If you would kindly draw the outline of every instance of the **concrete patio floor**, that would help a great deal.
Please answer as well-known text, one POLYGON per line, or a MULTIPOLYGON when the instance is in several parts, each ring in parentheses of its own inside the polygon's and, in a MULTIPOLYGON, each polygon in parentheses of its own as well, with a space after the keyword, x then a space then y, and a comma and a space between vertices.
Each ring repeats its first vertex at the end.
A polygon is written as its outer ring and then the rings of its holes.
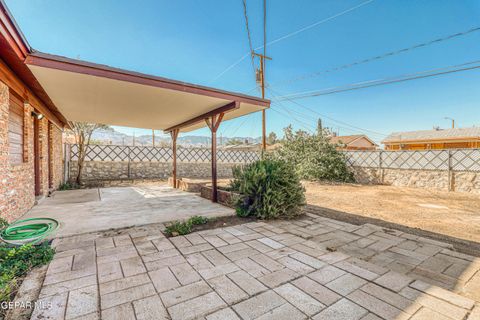
POLYGON ((358 226, 310 214, 303 219, 291 221, 254 222, 236 226, 202 231, 184 236, 165 238, 160 231, 163 226, 158 224, 132 228, 116 232, 98 233, 55 240, 57 254, 49 266, 40 291, 40 305, 53 304, 53 308, 35 309, 31 319, 182 319, 276 319, 364 319, 480 319, 480 259, 454 251, 450 245, 398 231, 368 224, 358 226))
POLYGON ((114 228, 122 228, 182 219, 195 215, 199 215, 211 217, 230 215, 234 214, 234 210, 212 202, 193 194, 174 189, 165 185, 140 185, 129 187, 117 187, 74 190, 56 192, 53 197, 47 198, 38 205, 34 207, 21 218, 44 217, 57 219, 60 223, 60 227, 56 235, 61 237, 106 230, 114 228))

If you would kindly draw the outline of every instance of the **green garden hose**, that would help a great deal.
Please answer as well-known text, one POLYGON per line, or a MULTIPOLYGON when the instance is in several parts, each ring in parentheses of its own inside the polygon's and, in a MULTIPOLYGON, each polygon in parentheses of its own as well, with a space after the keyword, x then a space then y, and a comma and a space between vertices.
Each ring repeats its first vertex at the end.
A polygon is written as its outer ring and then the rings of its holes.
POLYGON ((21 245, 29 243, 33 244, 37 244, 40 242, 57 229, 59 224, 57 220, 49 218, 30 218, 28 219, 20 220, 13 223, 4 229, 0 231, 0 239, 9 244, 21 245))

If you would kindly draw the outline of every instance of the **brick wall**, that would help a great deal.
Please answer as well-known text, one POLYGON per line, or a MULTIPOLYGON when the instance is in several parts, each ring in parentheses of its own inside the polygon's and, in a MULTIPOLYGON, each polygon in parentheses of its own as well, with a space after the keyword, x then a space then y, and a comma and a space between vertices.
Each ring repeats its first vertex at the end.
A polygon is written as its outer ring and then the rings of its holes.
MULTIPOLYGON (((24 144, 25 160, 22 164, 14 165, 10 164, 9 159, 8 123, 9 115, 9 87, 0 81, 0 199, 0 217, 10 221, 17 219, 30 209, 35 204, 35 183, 34 160, 34 122, 31 112, 35 109, 30 105, 25 103, 24 110, 24 144)), ((48 146, 47 133, 49 129, 48 119, 44 118, 39 121, 39 151, 41 156, 40 169, 40 194, 48 196, 49 184, 48 146)), ((54 126, 51 128, 52 156, 52 180, 54 188, 58 187, 62 179, 62 155, 61 130, 54 126)))

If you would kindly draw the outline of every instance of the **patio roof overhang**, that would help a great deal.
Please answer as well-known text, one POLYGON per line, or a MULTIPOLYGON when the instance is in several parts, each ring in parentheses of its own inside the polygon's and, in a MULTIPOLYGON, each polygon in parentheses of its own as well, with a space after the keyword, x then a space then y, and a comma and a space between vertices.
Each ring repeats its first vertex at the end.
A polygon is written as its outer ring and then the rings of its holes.
POLYGON ((25 62, 61 113, 70 121, 76 121, 161 130, 168 132, 174 129, 179 129, 183 133, 207 126, 205 120, 215 114, 224 113, 223 120, 228 120, 268 108, 270 104, 269 100, 168 79, 110 67, 43 53, 35 52, 26 57, 25 62))

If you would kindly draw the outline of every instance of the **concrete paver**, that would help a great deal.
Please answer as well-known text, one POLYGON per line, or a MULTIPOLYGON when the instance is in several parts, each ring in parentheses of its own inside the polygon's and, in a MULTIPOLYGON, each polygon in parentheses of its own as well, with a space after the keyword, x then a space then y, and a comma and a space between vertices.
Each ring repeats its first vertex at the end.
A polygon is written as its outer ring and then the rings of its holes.
POLYGON ((358 226, 308 214, 302 220, 284 221, 252 222, 237 226, 203 231, 184 236, 165 238, 157 224, 120 230, 113 233, 103 232, 54 240, 57 252, 49 267, 40 295, 40 301, 55 305, 54 309, 35 309, 31 319, 210 319, 362 319, 366 320, 387 319, 478 319, 480 300, 477 291, 480 274, 480 259, 456 252, 446 244, 371 225, 358 226))

